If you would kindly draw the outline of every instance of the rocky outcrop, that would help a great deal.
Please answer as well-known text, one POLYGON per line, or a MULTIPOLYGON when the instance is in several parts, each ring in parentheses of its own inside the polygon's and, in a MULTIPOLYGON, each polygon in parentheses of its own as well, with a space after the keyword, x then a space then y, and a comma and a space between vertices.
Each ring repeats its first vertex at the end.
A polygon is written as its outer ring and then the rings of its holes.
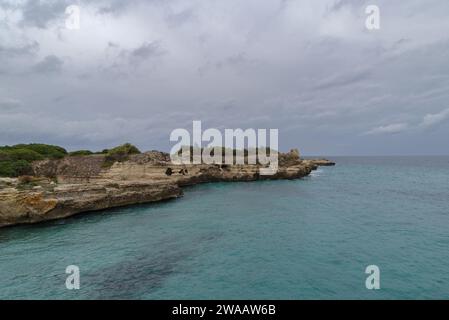
POLYGON ((54 178, 61 182, 88 182, 89 179, 99 177, 104 168, 105 159, 105 155, 93 155, 89 156, 82 156, 66 157, 62 159, 57 159, 37 161, 33 162, 32 165, 34 176, 40 176, 54 178))
POLYGON ((310 162, 317 166, 334 166, 337 164, 334 162, 330 161, 326 159, 315 159, 311 160, 305 160, 310 162))
POLYGON ((117 162, 111 165, 105 165, 105 156, 100 155, 69 157, 58 160, 48 160, 33 162, 34 176, 26 179, 0 179, 0 227, 17 224, 38 222, 68 217, 74 214, 134 204, 145 203, 180 197, 184 186, 208 182, 225 182, 286 179, 297 179, 308 175, 320 165, 334 165, 328 160, 301 160, 297 149, 286 153, 279 153, 279 170, 273 175, 260 175, 260 169, 264 167, 260 164, 244 165, 195 164, 177 165, 172 164, 167 153, 153 151, 130 156, 125 162, 117 162))
POLYGON ((22 190, 15 188, 11 188, 0 190, 0 226, 4 226, 25 223, 33 223, 67 217, 77 213, 92 211, 134 204, 153 202, 167 199, 176 198, 182 195, 182 190, 178 185, 170 183, 140 182, 115 182, 107 181, 101 182, 97 181, 96 183, 82 184, 62 184, 52 189, 40 188, 35 187, 30 190, 22 190))

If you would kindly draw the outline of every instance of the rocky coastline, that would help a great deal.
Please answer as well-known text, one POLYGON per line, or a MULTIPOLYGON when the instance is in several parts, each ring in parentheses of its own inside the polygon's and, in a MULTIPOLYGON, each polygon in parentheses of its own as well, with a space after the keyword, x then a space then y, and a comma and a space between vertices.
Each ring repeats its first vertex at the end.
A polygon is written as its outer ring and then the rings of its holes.
POLYGON ((308 175, 319 166, 335 165, 335 163, 324 159, 312 160, 301 159, 297 150, 292 150, 287 153, 279 153, 279 168, 276 174, 262 177, 259 173, 261 165, 235 165, 201 164, 173 165, 167 153, 155 151, 132 155, 125 161, 117 162, 105 167, 105 155, 96 155, 68 157, 61 159, 43 160, 33 162, 33 175, 19 178, 0 178, 0 227, 33 223, 69 217, 76 214, 135 204, 147 203, 177 198, 183 195, 182 187, 207 182, 227 182, 287 179, 298 179, 308 175))

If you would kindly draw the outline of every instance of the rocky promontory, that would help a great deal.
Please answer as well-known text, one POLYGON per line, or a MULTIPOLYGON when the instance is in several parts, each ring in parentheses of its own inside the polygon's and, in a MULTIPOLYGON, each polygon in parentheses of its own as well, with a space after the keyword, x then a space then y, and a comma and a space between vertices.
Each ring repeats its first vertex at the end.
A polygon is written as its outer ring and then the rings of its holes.
POLYGON ((146 203, 176 198, 182 196, 182 186, 209 182, 226 182, 289 179, 298 179, 308 175, 319 166, 334 164, 327 160, 302 160, 297 150, 293 150, 288 153, 279 153, 279 167, 276 174, 263 176, 259 172, 262 167, 260 164, 249 165, 189 164, 173 165, 168 153, 156 151, 130 155, 124 159, 110 163, 105 155, 100 154, 65 157, 61 159, 49 159, 32 162, 32 174, 16 178, 0 178, 0 227, 18 224, 32 223, 68 217, 75 214, 134 204, 146 203))

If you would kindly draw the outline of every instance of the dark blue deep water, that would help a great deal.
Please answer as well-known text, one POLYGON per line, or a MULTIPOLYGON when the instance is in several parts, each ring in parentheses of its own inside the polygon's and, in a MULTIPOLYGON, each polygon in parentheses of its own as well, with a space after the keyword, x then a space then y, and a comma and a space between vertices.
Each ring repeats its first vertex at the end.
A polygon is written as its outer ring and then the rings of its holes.
POLYGON ((449 298, 449 157, 405 157, 373 158, 348 158, 335 158, 337 167, 321 168, 310 177, 301 180, 245 183, 208 184, 186 188, 185 197, 174 201, 115 209, 97 213, 80 215, 69 219, 36 225, 0 229, 0 299, 34 298, 51 299, 100 299, 109 298, 142 299, 335 299, 449 298), (81 290, 71 292, 65 288, 65 268, 69 265, 78 265, 81 273, 81 290), (365 267, 373 264, 379 266, 381 274, 381 290, 367 290, 365 286, 365 267))

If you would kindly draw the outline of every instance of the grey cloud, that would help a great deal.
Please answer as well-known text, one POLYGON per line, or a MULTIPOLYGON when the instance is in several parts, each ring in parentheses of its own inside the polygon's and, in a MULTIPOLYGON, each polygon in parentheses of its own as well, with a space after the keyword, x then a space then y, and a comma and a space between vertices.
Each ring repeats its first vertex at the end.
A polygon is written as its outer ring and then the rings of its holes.
POLYGON ((368 135, 387 134, 396 134, 401 133, 405 131, 423 128, 428 129, 436 126, 440 124, 449 119, 449 107, 437 113, 430 113, 425 115, 422 119, 420 123, 416 125, 411 125, 405 122, 397 123, 381 126, 376 127, 364 133, 364 134, 368 135))
POLYGON ((48 27, 49 23, 55 20, 64 19, 65 15, 65 10, 67 6, 73 4, 73 1, 67 0, 56 0, 36 1, 27 1, 25 5, 22 9, 23 17, 22 21, 22 25, 27 26, 31 26, 43 29, 48 27))
MULTIPOLYGON (((132 76, 132 74, 136 72, 136 67, 140 67, 153 59, 161 57, 167 54, 167 51, 164 49, 159 41, 145 42, 139 46, 131 49, 123 48, 117 43, 108 40, 106 47, 106 53, 110 58, 110 60, 100 65, 99 70, 100 74, 113 74, 117 76, 124 77, 132 76)), ((90 77, 93 74, 85 73, 83 78, 87 78, 86 75, 90 77)))
POLYGON ((279 3, 279 9, 282 10, 283 10, 288 7, 289 3, 295 0, 280 0, 279 3))
POLYGON ((329 6, 329 11, 337 11, 345 7, 361 7, 364 5, 371 4, 375 5, 377 1, 370 0, 372 1, 366 0, 337 0, 333 5, 329 6))
POLYGON ((40 47, 37 41, 32 41, 24 44, 20 43, 14 46, 10 46, 0 45, 0 64, 0 75, 10 75, 20 73, 20 69, 26 66, 30 60, 36 56, 39 51, 40 47), (14 67, 19 63, 20 68, 14 67))
MULTIPOLYGON (((107 147, 113 147, 119 143, 123 143, 129 141, 148 148, 148 143, 155 143, 147 139, 159 138, 160 139, 169 134, 164 128, 167 124, 165 120, 159 116, 154 116, 150 118, 140 118, 104 117, 80 120, 68 119, 50 115, 44 116, 38 112, 32 114, 21 112, 14 113, 0 113, 0 126, 2 129, 2 135, 0 138, 0 144, 7 144, 4 138, 9 136, 9 144, 18 143, 30 140, 39 142, 52 143, 66 146, 70 149, 75 149, 88 146, 93 149, 101 149, 107 147), (72 143, 67 144, 68 138, 72 143)), ((159 144, 158 148, 164 147, 159 144)))
POLYGON ((74 32, 65 30, 57 21, 64 17, 64 7, 74 1, 27 1, 26 6, 8 1, 17 18, 0 31, 0 97, 13 98, 23 102, 21 106, 4 105, 0 117, 0 137, 2 143, 40 141, 61 144, 69 148, 101 148, 128 140, 146 148, 170 149, 169 133, 180 126, 190 129, 192 120, 202 120, 205 127, 230 128, 280 128, 280 148, 301 147, 304 153, 360 154, 366 152, 414 152, 418 140, 424 153, 435 153, 448 143, 444 140, 449 133, 448 118, 441 108, 449 106, 449 36, 441 31, 449 29, 449 21, 442 10, 447 4, 447 0, 432 0, 428 6, 419 0, 399 1, 377 0, 373 2, 363 1, 310 0, 224 1, 101 0, 81 1, 82 28, 74 32), (380 4, 382 19, 381 30, 374 32, 364 30, 364 11, 366 4, 380 4), (19 19, 22 9, 27 21, 19 19))
POLYGON ((125 0, 127 1, 121 0, 95 0, 94 3, 98 8, 96 13, 103 15, 111 14, 113 15, 124 14, 128 8, 140 3, 151 3, 165 0, 125 0))
POLYGON ((441 123, 448 119, 449 119, 449 108, 447 108, 440 112, 435 114, 429 114, 425 115, 420 125, 423 127, 427 128, 432 127, 441 123))
POLYGON ((404 123, 394 123, 396 124, 391 124, 374 128, 365 133, 369 135, 374 134, 395 134, 400 133, 404 131, 408 128, 408 124, 404 123))
POLYGON ((22 13, 22 19, 20 23, 21 27, 36 27, 42 29, 49 28, 53 22, 58 21, 62 23, 65 18, 65 9, 71 5, 80 5, 82 9, 85 6, 93 6, 97 8, 97 13, 102 14, 116 14, 124 11, 129 7, 137 3, 144 3, 146 0, 129 0, 125 1, 119 0, 91 0, 83 2, 70 0, 28 0, 23 3, 19 3, 14 5, 5 1, 0 2, 0 6, 6 9, 10 9, 18 11, 22 13))
POLYGON ((212 73, 218 70, 225 69, 228 67, 232 68, 240 73, 245 73, 244 68, 249 65, 257 63, 252 59, 248 58, 247 54, 244 52, 238 52, 240 53, 233 54, 223 59, 221 59, 215 62, 211 61, 207 61, 197 68, 197 72, 200 77, 204 76, 208 73, 212 73))
POLYGON ((216 63, 216 68, 221 68, 226 66, 230 66, 235 67, 241 66, 246 63, 250 63, 251 61, 252 60, 248 59, 247 55, 244 51, 239 53, 235 54, 228 57, 216 63))
POLYGON ((182 10, 179 12, 174 13, 170 13, 165 17, 166 21, 170 28, 171 27, 178 27, 196 18, 194 8, 189 8, 182 10))
POLYGON ((313 88, 319 90, 334 88, 343 86, 347 86, 355 83, 359 83, 364 80, 369 79, 372 73, 368 70, 360 70, 356 71, 352 71, 348 73, 339 74, 335 75, 323 80, 313 88))
POLYGON ((5 58, 14 57, 18 56, 33 55, 37 53, 38 52, 40 47, 38 42, 37 41, 33 41, 24 45, 13 47, 9 47, 1 45, 0 46, 0 57, 5 58))
POLYGON ((130 51, 129 53, 130 59, 134 62, 145 60, 151 57, 156 57, 165 54, 165 52, 162 48, 160 42, 154 41, 156 42, 148 42, 144 43, 139 47, 130 51))
POLYGON ((58 73, 61 72, 63 64, 64 64, 63 60, 54 55, 48 55, 50 56, 46 56, 43 60, 33 66, 33 72, 44 74, 54 73, 58 73))
POLYGON ((100 6, 100 8, 98 8, 97 13, 102 14, 115 14, 119 12, 128 6, 127 1, 112 1, 109 4, 100 6))
POLYGON ((15 111, 16 110, 20 107, 22 106, 22 102, 20 100, 8 98, 0 98, 0 111, 3 112, 15 111))
POLYGON ((116 48, 120 47, 119 44, 116 43, 112 41, 108 41, 107 45, 109 49, 110 48, 116 48))

